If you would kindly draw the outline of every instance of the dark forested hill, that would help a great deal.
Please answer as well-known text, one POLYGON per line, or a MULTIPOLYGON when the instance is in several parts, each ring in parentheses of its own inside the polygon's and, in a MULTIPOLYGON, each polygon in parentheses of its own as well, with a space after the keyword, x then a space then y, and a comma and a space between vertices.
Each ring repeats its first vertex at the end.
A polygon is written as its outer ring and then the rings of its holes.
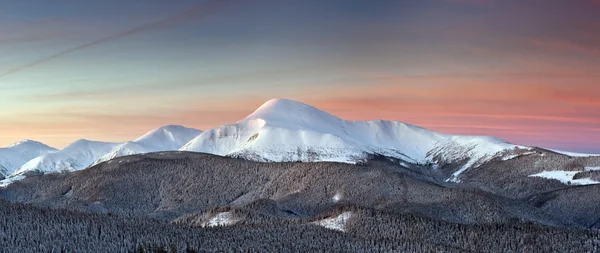
MULTIPOLYGON (((493 185, 478 188, 477 174, 470 174, 468 183, 457 185, 437 181, 434 174, 382 158, 375 158, 366 163, 356 165, 336 163, 262 163, 198 153, 182 152, 163 152, 117 158, 82 171, 28 177, 0 190, 0 198, 29 205, 2 203, 3 231, 0 240, 14 249, 24 247, 22 252, 56 251, 62 248, 93 252, 105 245, 113 252, 139 248, 174 247, 181 251, 188 246, 199 251, 327 251, 362 252, 366 251, 449 252, 521 252, 537 248, 544 252, 594 252, 600 245, 597 230, 587 229, 597 227, 599 194, 594 194, 599 188, 595 186, 568 186, 547 179, 529 178, 540 184, 534 191, 512 196, 493 185)), ((491 170, 493 163, 485 166, 480 170, 491 170)), ((511 177, 501 173, 498 177, 511 177)))
POLYGON ((3 252, 232 252, 237 251, 250 252, 531 252, 597 252, 600 248, 599 231, 547 227, 531 224, 516 223, 512 224, 478 225, 454 224, 410 215, 396 214, 364 208, 347 206, 333 209, 314 219, 324 218, 345 211, 353 213, 353 218, 348 221, 346 232, 331 230, 307 223, 308 220, 297 220, 281 221, 268 224, 242 224, 220 227, 200 228, 171 224, 151 219, 131 218, 106 214, 93 214, 43 208, 0 201, 0 242, 3 252))
POLYGON ((13 201, 38 204, 37 205, 103 213, 109 212, 126 216, 143 217, 148 216, 165 220, 172 220, 187 214, 226 206, 241 207, 262 199, 273 200, 287 217, 304 218, 313 216, 338 204, 350 204, 381 209, 390 209, 448 221, 472 224, 498 223, 513 220, 531 221, 551 225, 575 225, 572 221, 535 207, 523 201, 515 200, 474 189, 451 188, 413 176, 406 170, 383 160, 361 165, 353 165, 337 163, 261 163, 197 153, 160 153, 123 157, 78 172, 31 177, 14 183, 0 191, 0 197, 13 201))

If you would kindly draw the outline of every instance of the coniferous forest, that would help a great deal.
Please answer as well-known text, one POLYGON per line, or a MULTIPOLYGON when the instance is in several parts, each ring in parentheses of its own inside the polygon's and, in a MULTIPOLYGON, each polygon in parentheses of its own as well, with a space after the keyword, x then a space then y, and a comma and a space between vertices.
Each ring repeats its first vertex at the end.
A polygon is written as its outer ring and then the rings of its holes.
MULTIPOLYGON (((197 153, 165 153, 122 157, 81 171, 28 177, 0 190, 0 235, 3 252, 521 252, 600 252, 600 232, 587 226, 596 222, 592 219, 595 202, 573 207, 577 211, 569 214, 545 212, 536 207, 561 198, 564 190, 555 190, 553 195, 541 195, 533 202, 523 199, 513 199, 476 189, 454 188, 436 183, 426 177, 377 159, 368 163, 356 165, 329 163, 261 163, 197 153)), ((574 187, 588 192, 596 188, 574 187)))
POLYGON ((411 215, 398 215, 370 209, 346 206, 331 210, 327 215, 348 211, 355 213, 345 233, 306 223, 302 220, 285 221, 267 224, 251 223, 220 227, 202 228, 142 218, 130 218, 109 214, 93 214, 37 207, 0 201, 0 242, 4 252, 240 252, 445 252, 597 252, 600 248, 600 232, 591 230, 546 227, 528 223, 481 225, 465 225, 432 220, 411 215))

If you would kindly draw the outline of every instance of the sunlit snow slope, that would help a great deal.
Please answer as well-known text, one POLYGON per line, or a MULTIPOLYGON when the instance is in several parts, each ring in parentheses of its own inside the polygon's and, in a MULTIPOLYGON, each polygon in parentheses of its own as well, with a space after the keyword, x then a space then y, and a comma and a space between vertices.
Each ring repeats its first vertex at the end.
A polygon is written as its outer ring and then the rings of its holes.
POLYGON ((120 143, 110 143, 86 140, 82 139, 71 144, 59 151, 42 155, 35 158, 27 162, 10 176, 13 177, 23 175, 30 173, 42 173, 57 172, 74 171, 84 169, 118 145, 120 143))
POLYGON ((168 125, 153 130, 135 140, 121 144, 112 149, 110 152, 104 155, 93 164, 99 163, 118 157, 129 155, 144 153, 164 151, 171 151, 178 150, 188 142, 202 133, 203 132, 199 130, 176 125, 168 125))
POLYGON ((48 146, 39 142, 29 140, 25 140, 20 142, 16 143, 4 148, 0 148, 0 177, 5 177, 11 174, 20 167, 28 161, 38 156, 47 154, 52 152, 56 152, 56 149, 48 146))
POLYGON ((464 169, 484 162, 504 151, 517 148, 517 146, 492 137, 465 136, 449 135, 438 133, 416 126, 400 122, 378 120, 374 121, 346 121, 311 106, 299 102, 283 99, 274 99, 267 102, 246 118, 232 125, 227 125, 206 131, 184 146, 181 150, 203 152, 226 156, 239 157, 253 160, 281 162, 286 161, 301 161, 305 162, 322 161, 332 161, 350 163, 355 163, 365 159, 370 155, 380 155, 398 158, 414 163, 431 164, 447 162, 466 161, 464 169))

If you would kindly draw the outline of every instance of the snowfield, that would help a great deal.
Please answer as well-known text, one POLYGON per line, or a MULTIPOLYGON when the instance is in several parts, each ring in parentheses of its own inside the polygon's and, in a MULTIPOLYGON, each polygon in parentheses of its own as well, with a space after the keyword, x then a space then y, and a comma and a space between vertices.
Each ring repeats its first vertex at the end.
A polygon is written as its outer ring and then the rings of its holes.
POLYGON ((529 155, 536 154, 536 152, 527 152, 519 154, 514 154, 506 156, 502 158, 502 161, 506 161, 510 160, 523 156, 529 155))
POLYGON ((196 129, 175 125, 168 125, 153 130, 135 140, 121 144, 112 149, 110 152, 104 155, 96 161, 95 161, 93 165, 119 157, 130 155, 154 152, 167 151, 172 151, 180 149, 181 147, 194 138, 202 133, 202 131, 196 129))
POLYGON ((9 146, 4 148, 0 148, 0 176, 5 177, 9 176, 12 173, 30 160, 38 156, 47 154, 58 151, 56 149, 48 146, 39 142, 29 140, 25 140, 13 144, 9 146))
POLYGON ((312 223, 316 225, 322 226, 329 229, 336 230, 344 232, 347 231, 345 227, 347 222, 352 216, 352 212, 347 211, 335 217, 319 220, 312 223))
POLYGON ((64 172, 81 170, 86 168, 102 156, 109 152, 113 148, 119 144, 117 143, 113 143, 93 141, 82 139, 71 144, 59 151, 39 156, 22 165, 18 170, 13 173, 10 177, 25 175, 28 173, 41 173, 64 172))
POLYGON ((559 180, 560 182, 564 184, 581 185, 600 184, 600 182, 592 180, 589 178, 573 179, 573 177, 580 171, 544 171, 539 173, 528 176, 531 177, 539 177, 549 179, 559 180))
POLYGON ((217 214, 212 218, 208 221, 206 223, 202 224, 202 227, 206 227, 225 226, 232 225, 236 222, 235 221, 232 217, 232 216, 231 212, 222 212, 217 214))
POLYGON ((24 176, 14 176, 16 177, 7 178, 3 180, 0 180, 0 188, 2 188, 6 187, 12 183, 16 181, 20 180, 24 178, 24 176))
POLYGON ((478 136, 460 136, 437 133, 417 126, 400 122, 379 120, 373 121, 346 121, 309 105, 285 99, 273 99, 264 104, 250 115, 235 124, 223 126, 206 131, 185 145, 181 150, 201 152, 267 162, 286 162, 297 161, 308 162, 327 161, 349 163, 356 163, 364 160, 373 155, 380 155, 397 158, 413 163, 424 164, 467 161, 462 169, 449 180, 458 182, 458 176, 466 169, 477 166, 495 157, 499 154, 520 147, 492 137, 478 136))
POLYGON ((7 167, 14 168, 13 170, 7 169, 7 177, 11 180, 5 180, 4 184, 8 184, 16 179, 21 179, 23 175, 31 174, 65 172, 81 170, 98 163, 122 156, 152 152, 165 151, 176 151, 192 139, 203 132, 199 130, 175 125, 169 125, 155 129, 140 137, 132 141, 124 143, 113 143, 87 140, 83 139, 77 141, 69 145, 60 151, 46 146, 40 143, 30 141, 14 144, 11 148, 27 145, 31 151, 23 152, 29 155, 21 159, 20 156, 12 155, 5 155, 8 149, 0 149, 0 169, 7 167), (12 162, 4 162, 7 157, 12 157, 12 162))
MULTIPOLYGON (((420 164, 430 166, 435 169, 450 163, 461 167, 444 180, 448 182, 460 183, 462 174, 469 169, 477 167, 494 159, 505 161, 532 154, 531 147, 518 146, 496 138, 485 136, 462 136, 439 133, 406 123, 382 120, 368 121, 347 121, 311 106, 300 102, 284 99, 272 99, 261 106, 250 115, 234 124, 221 126, 204 132, 194 129, 173 125, 157 128, 134 140, 124 143, 112 143, 84 140, 79 140, 59 151, 39 143, 30 141, 16 144, 8 148, 0 149, 0 176, 15 178, 30 174, 59 172, 80 170, 117 157, 151 152, 172 151, 192 151, 264 162, 338 162, 356 164, 374 156, 383 156, 399 159, 399 163, 407 166, 420 164)), ((573 156, 592 156, 590 155, 561 152, 573 156)))

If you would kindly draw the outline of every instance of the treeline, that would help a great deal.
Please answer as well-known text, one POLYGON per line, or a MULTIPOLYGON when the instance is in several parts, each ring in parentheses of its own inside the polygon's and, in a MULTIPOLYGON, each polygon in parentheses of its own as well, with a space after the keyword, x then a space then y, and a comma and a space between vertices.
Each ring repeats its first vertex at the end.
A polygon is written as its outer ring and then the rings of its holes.
POLYGON ((313 225, 289 222, 265 225, 241 225, 229 227, 197 228, 171 224, 150 219, 128 218, 114 215, 71 212, 59 209, 49 209, 0 201, 0 242, 2 252, 357 252, 384 251, 429 252, 435 251, 452 252, 462 252, 457 249, 440 245, 402 240, 398 241, 391 239, 372 240, 323 228, 313 225))
POLYGON ((467 251, 480 252, 600 252, 600 230, 551 227, 532 223, 515 222, 482 225, 472 224, 460 224, 420 217, 410 214, 400 214, 371 209, 351 207, 339 208, 335 213, 351 210, 353 215, 346 225, 346 232, 371 239, 375 238, 411 241, 420 241, 430 244, 438 244, 467 251))
POLYGON ((0 244, 3 252, 239 252, 445 252, 598 252, 600 248, 600 233, 595 230, 567 229, 519 223, 486 225, 465 225, 427 219, 408 214, 392 213, 359 207, 341 206, 319 216, 309 219, 295 219, 263 224, 246 223, 242 225, 208 228, 194 228, 181 224, 177 225, 151 219, 131 218, 107 214, 94 214, 42 208, 0 201, 0 244), (353 214, 345 226, 347 233, 327 229, 308 223, 315 220, 334 216, 349 210, 353 214))

